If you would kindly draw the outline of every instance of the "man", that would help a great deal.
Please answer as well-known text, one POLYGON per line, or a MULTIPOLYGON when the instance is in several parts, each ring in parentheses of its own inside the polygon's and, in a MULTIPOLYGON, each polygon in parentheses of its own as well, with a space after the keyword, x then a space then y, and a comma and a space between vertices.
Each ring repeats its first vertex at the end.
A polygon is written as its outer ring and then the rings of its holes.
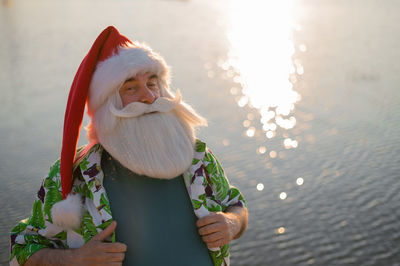
POLYGON ((247 209, 243 197, 237 189, 229 185, 223 170, 215 157, 202 141, 196 140, 194 131, 196 127, 206 125, 206 121, 181 100, 179 91, 174 96, 169 90, 169 70, 163 58, 146 46, 132 42, 112 27, 108 27, 99 36, 80 66, 72 84, 65 115, 63 141, 61 157, 51 168, 38 193, 38 198, 34 203, 31 217, 18 223, 11 231, 11 265, 122 265, 168 265, 229 265, 229 242, 242 234, 247 225, 247 209), (91 121, 87 128, 89 144, 76 151, 77 140, 86 103, 91 121))

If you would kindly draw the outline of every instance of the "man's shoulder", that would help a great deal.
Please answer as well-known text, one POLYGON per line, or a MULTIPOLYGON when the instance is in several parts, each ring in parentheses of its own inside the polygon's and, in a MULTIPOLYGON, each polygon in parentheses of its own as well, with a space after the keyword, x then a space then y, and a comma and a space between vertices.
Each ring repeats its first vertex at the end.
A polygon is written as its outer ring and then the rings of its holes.
POLYGON ((205 152, 206 150, 206 143, 199 139, 196 139, 195 142, 195 151, 198 152, 205 152))
MULTIPOLYGON (((75 173, 79 166, 86 161, 89 156, 94 153, 98 153, 102 151, 103 147, 99 144, 96 144, 91 146, 85 145, 82 146, 77 149, 76 158, 75 163, 74 161, 73 172, 75 173)), ((48 184, 50 180, 54 182, 55 182, 56 186, 59 190, 61 190, 61 186, 60 167, 60 163, 61 159, 59 157, 50 167, 48 174, 45 178, 45 187, 47 187, 46 185, 48 184)))
POLYGON ((75 158, 76 158, 73 167, 73 171, 74 171, 83 163, 94 153, 99 154, 101 154, 104 148, 103 148, 101 144, 97 143, 96 144, 90 145, 90 144, 82 146, 77 149, 77 152, 75 158))
POLYGON ((206 143, 201 140, 197 139, 196 138, 195 147, 195 158, 201 159, 207 161, 213 162, 216 161, 215 155, 213 153, 207 145, 206 143))

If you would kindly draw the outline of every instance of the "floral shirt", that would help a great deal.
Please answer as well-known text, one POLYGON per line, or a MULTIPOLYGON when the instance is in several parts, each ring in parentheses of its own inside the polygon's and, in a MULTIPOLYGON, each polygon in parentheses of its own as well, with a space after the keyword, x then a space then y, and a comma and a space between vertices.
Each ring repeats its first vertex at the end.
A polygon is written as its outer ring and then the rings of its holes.
MULTIPOLYGON (((33 205, 32 213, 30 217, 19 222, 12 230, 10 234, 10 241, 11 249, 10 264, 21 265, 34 253, 43 248, 78 248, 108 226, 113 220, 109 202, 103 184, 103 173, 100 165, 103 148, 100 144, 96 144, 83 154, 79 154, 85 149, 78 150, 78 159, 74 168, 74 181, 72 193, 81 195, 86 209, 79 228, 66 230, 59 227, 53 223, 51 210, 54 204, 62 200, 62 193, 60 175, 60 160, 56 161, 43 181, 33 205)), ((192 164, 183 175, 184 181, 195 213, 198 218, 206 216, 211 212, 225 211, 228 206, 237 206, 246 207, 245 200, 238 189, 230 185, 221 166, 215 157, 202 141, 197 140, 195 146, 195 152, 192 164)), ((210 248, 209 252, 215 265, 229 265, 229 243, 219 248, 210 248)), ((115 233, 111 240, 115 243, 115 233)))

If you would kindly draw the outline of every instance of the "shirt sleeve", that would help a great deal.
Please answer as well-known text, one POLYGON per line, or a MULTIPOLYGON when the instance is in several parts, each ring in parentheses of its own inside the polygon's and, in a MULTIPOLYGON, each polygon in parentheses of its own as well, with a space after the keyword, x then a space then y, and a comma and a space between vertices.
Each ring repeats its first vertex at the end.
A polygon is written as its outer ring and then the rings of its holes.
POLYGON ((23 265, 31 255, 43 248, 66 248, 66 232, 52 223, 51 210, 52 206, 57 202, 62 200, 60 176, 59 175, 59 167, 60 163, 58 160, 50 169, 49 175, 44 178, 33 204, 31 216, 17 223, 10 233, 10 265, 23 265))
POLYGON ((234 206, 247 207, 246 202, 242 194, 239 189, 234 186, 230 185, 229 181, 221 165, 214 154, 206 147, 203 162, 205 169, 207 180, 210 185, 216 200, 222 207, 223 211, 230 206, 234 206))

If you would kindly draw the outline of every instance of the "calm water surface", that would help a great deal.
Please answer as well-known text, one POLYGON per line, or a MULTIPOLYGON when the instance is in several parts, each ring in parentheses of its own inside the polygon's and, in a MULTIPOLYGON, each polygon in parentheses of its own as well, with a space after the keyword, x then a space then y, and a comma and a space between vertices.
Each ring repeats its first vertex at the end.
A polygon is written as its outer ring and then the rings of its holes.
MULTIPOLYGON (((161 53, 172 67, 174 76, 173 87, 181 89, 184 98, 209 120, 209 127, 200 131, 199 136, 206 141, 220 159, 232 183, 241 188, 248 202, 250 214, 249 228, 242 238, 232 243, 232 265, 400 265, 400 74, 400 28, 400 1, 347 0, 259 1, 252 0, 134 1, 44 1, 2 0, 0 7, 0 183, 0 199, 2 212, 0 218, 0 264, 8 264, 8 233, 13 224, 26 217, 30 210, 34 194, 52 162, 59 156, 64 111, 70 84, 81 60, 100 31, 111 23, 132 39, 144 41, 161 53)), ((81 144, 86 143, 82 132, 81 144)))

